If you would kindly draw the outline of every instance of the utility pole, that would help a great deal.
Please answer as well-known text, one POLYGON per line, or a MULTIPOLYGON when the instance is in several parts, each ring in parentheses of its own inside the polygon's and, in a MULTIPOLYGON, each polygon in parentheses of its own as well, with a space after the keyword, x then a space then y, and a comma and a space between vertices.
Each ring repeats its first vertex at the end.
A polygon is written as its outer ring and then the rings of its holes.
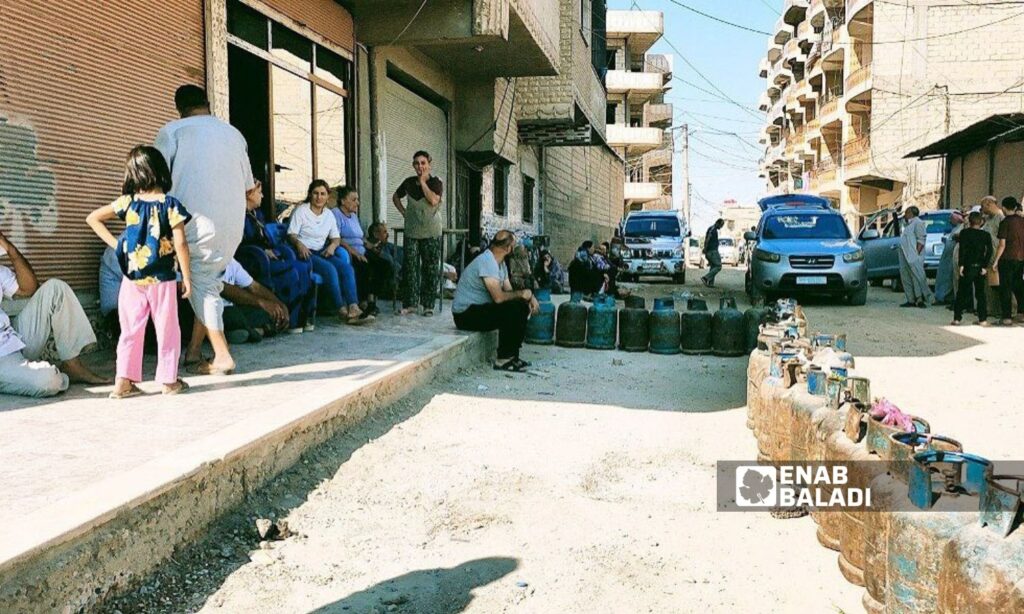
POLYGON ((691 189, 689 165, 688 124, 684 124, 681 128, 682 133, 681 146, 682 180, 680 188, 682 191, 682 205, 683 213, 689 229, 691 217, 691 189))

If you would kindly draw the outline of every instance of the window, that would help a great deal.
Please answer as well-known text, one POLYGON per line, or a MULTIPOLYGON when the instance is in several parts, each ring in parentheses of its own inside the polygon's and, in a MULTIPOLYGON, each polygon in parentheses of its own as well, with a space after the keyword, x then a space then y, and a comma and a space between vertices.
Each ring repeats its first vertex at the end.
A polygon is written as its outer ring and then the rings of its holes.
POLYGON ((493 208, 495 216, 505 216, 507 213, 507 196, 508 170, 506 165, 499 163, 494 165, 494 186, 493 195, 494 199, 493 208))
POLYGON ((616 111, 617 105, 613 103, 606 104, 606 122, 608 125, 612 125, 616 124, 616 111))
POLYGON ((525 223, 532 223, 534 220, 534 203, 536 182, 533 178, 523 175, 523 202, 522 221, 525 223))
POLYGON ((645 237, 652 238, 666 236, 677 236, 681 233, 678 218, 666 216, 664 217, 635 217, 627 220, 624 234, 628 237, 645 237))
POLYGON ((833 214, 824 215, 812 214, 792 214, 788 215, 777 215, 769 218, 765 224, 764 239, 827 239, 844 240, 850 238, 849 231, 844 220, 841 216, 833 214))

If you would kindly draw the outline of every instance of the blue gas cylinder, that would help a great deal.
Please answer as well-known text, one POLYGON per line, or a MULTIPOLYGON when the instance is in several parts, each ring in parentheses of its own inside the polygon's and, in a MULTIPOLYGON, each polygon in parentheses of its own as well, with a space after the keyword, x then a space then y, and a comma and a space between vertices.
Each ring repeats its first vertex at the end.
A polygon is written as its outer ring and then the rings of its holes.
POLYGON ((539 289, 534 293, 539 305, 538 312, 532 315, 527 323, 525 339, 526 343, 541 345, 549 345, 554 342, 555 324, 555 308, 551 301, 551 294, 550 289, 539 289))
POLYGON ((679 314, 674 307, 674 300, 669 297, 654 299, 654 307, 649 316, 650 353, 670 355, 679 353, 679 314))
POLYGON ((695 355, 711 353, 713 345, 712 340, 712 314, 708 309, 706 301, 699 299, 690 299, 687 304, 687 310, 680 315, 680 327, 681 331, 680 339, 682 353, 695 355))
POLYGON ((563 347, 578 348, 583 346, 586 338, 587 316, 587 308, 582 302, 583 293, 573 292, 569 301, 563 303, 557 308, 556 331, 556 344, 563 347))
POLYGON ((615 348, 617 337, 617 328, 618 312, 614 297, 607 295, 595 296, 594 301, 588 312, 587 323, 586 348, 606 350, 615 348))

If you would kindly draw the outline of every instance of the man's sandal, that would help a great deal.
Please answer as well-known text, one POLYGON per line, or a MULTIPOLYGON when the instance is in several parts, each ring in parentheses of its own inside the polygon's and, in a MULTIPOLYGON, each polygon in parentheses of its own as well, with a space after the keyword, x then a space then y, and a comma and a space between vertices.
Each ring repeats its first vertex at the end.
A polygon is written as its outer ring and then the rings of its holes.
POLYGON ((516 372, 521 373, 526 371, 527 367, 522 362, 517 359, 512 359, 501 365, 494 363, 493 368, 495 370, 510 372, 516 372))
POLYGON ((115 400, 122 400, 142 395, 144 392, 133 383, 132 383, 127 391, 120 392, 116 390, 110 393, 109 398, 115 400))
POLYGON ((189 390, 190 386, 185 381, 180 378, 178 378, 176 382, 169 387, 165 387, 161 394, 166 395, 174 395, 182 393, 189 390))

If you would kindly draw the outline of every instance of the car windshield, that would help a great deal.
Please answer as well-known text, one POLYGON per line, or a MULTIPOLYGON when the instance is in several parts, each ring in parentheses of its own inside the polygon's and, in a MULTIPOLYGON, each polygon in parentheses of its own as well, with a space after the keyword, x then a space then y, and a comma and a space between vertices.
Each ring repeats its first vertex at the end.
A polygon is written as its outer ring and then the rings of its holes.
POLYGON ((793 214, 772 216, 766 219, 763 234, 764 239, 850 239, 849 231, 842 217, 834 214, 797 213, 793 214))
POLYGON ((925 215, 921 218, 926 224, 926 230, 928 234, 946 234, 952 230, 952 226, 950 220, 951 216, 945 215, 925 215))
POLYGON ((627 220, 625 228, 625 235, 633 237, 651 237, 674 236, 678 237, 680 233, 680 226, 678 220, 673 217, 644 217, 642 218, 634 218, 627 220))

